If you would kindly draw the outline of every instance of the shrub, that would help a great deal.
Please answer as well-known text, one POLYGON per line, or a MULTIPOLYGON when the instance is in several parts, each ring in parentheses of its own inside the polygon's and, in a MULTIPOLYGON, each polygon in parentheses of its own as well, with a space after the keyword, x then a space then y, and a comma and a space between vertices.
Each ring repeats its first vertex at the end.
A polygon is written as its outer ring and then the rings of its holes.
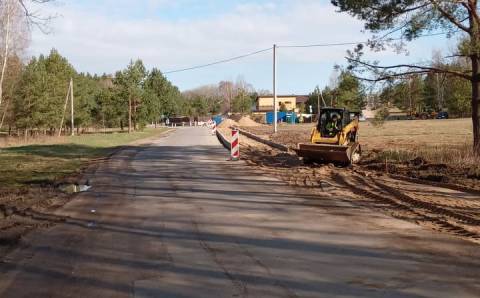
POLYGON ((375 115, 375 116, 372 122, 373 125, 379 127, 383 126, 383 125, 389 114, 388 108, 384 107, 380 109, 379 109, 375 115))

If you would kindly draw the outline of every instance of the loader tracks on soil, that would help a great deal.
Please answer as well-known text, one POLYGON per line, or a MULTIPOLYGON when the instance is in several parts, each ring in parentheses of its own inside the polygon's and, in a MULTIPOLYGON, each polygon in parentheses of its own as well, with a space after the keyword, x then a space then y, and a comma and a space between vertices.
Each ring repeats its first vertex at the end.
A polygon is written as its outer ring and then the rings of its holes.
POLYGON ((351 203, 377 209, 394 217, 414 222, 437 231, 448 233, 473 242, 480 244, 480 197, 478 191, 465 188, 435 183, 426 183, 406 178, 402 179, 383 175, 357 168, 338 168, 332 165, 314 166, 307 166, 295 161, 298 157, 291 155, 289 163, 283 161, 286 156, 282 155, 282 159, 277 159, 278 153, 274 150, 268 150, 261 147, 257 148, 250 146, 244 152, 249 165, 259 170, 264 174, 276 177, 291 186, 311 189, 312 192, 351 203))
POLYGON ((480 222, 478 219, 423 201, 419 200, 381 182, 377 181, 372 178, 364 178, 356 174, 352 174, 348 177, 341 174, 334 174, 335 181, 341 185, 345 185, 352 192, 357 195, 364 196, 387 206, 381 207, 396 217, 406 217, 411 219, 422 225, 428 226, 440 231, 444 231, 468 239, 480 244, 480 234, 472 229, 476 226, 478 228, 480 222))

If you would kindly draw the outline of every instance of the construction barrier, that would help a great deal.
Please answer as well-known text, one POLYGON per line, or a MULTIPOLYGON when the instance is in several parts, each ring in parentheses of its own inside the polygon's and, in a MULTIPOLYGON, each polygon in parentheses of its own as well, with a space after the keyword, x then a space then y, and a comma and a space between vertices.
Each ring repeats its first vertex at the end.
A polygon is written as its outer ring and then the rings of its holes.
POLYGON ((215 135, 217 130, 216 123, 215 121, 212 121, 212 135, 215 135))
POLYGON ((239 135, 239 130, 235 129, 232 129, 231 149, 231 160, 235 160, 233 161, 239 160, 240 156, 240 152, 239 135))
POLYGON ((230 150, 231 150, 231 144, 219 130, 217 130, 216 134, 219 141, 223 146, 225 149, 230 150))
POLYGON ((213 135, 215 135, 217 130, 216 125, 217 125, 216 122, 210 119, 206 124, 207 127, 211 129, 212 136, 213 135))

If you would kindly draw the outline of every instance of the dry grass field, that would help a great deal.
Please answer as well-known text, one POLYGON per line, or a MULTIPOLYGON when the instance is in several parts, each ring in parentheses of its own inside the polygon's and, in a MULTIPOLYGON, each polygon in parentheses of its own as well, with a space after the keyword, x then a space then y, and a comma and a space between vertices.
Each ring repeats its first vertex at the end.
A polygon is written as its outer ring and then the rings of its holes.
MULTIPOLYGON (((372 150, 376 149, 381 150, 420 149, 418 148, 441 146, 455 146, 469 144, 472 140, 471 119, 453 119, 449 120, 424 120, 402 121, 386 121, 383 126, 378 127, 373 125, 369 122, 360 122, 360 140, 365 150, 372 150)), ((251 127, 245 127, 245 129, 272 139, 290 146, 294 146, 300 142, 308 142, 313 124, 288 125, 284 124, 279 126, 279 131, 276 135, 272 135, 272 128, 266 125, 251 127)))
POLYGON ((446 146, 455 146, 469 144, 472 142, 472 125, 470 119, 451 119, 447 120, 424 120, 402 121, 386 121, 382 127, 376 127, 368 122, 361 122, 360 133, 362 141, 365 145, 366 149, 420 149, 425 147, 446 146))

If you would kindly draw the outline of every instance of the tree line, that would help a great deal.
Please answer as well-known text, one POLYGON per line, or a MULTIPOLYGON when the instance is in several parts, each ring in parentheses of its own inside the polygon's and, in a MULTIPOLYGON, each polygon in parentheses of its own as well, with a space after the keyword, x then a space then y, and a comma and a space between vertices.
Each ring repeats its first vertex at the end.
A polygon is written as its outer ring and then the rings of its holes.
MULTIPOLYGON (((461 78, 445 73, 416 73, 400 78, 372 85, 361 80, 350 70, 337 67, 330 79, 330 84, 322 89, 317 86, 310 94, 308 104, 302 109, 308 113, 311 105, 313 113, 317 113, 318 104, 322 106, 330 106, 345 107, 353 111, 360 111, 367 107, 374 110, 386 109, 395 107, 410 115, 446 111, 453 117, 468 117, 472 114, 471 97, 472 96, 470 82, 461 78)), ((464 71, 469 67, 468 62, 464 58, 458 57, 450 58, 447 62, 438 51, 433 56, 431 67, 464 71)))
POLYGON ((185 99, 191 102, 189 109, 185 115, 191 116, 193 114, 201 115, 208 114, 218 114, 239 113, 246 114, 251 113, 258 95, 268 94, 269 92, 264 90, 256 91, 252 85, 248 83, 240 76, 235 82, 231 81, 222 81, 217 84, 207 85, 183 92, 185 99))
MULTIPOLYGON (((427 74, 414 74, 407 76, 401 80, 398 80, 387 83, 385 87, 371 99, 371 105, 375 108, 379 106, 394 106, 406 112, 411 115, 421 113, 427 113, 443 111, 448 111, 449 115, 455 117, 469 117, 472 113, 471 99, 472 93, 470 82, 457 77, 442 73, 429 73, 427 74)), ((457 60, 441 67, 456 69, 465 69, 461 60, 457 60)))
POLYGON ((337 66, 332 74, 329 85, 322 90, 319 86, 316 86, 313 92, 309 94, 309 99, 307 105, 299 107, 301 111, 305 111, 307 113, 318 113, 318 107, 343 107, 348 109, 351 111, 360 111, 366 106, 365 93, 365 88, 362 84, 351 72, 344 70, 339 73, 339 68, 337 66))
POLYGON ((70 114, 65 112, 65 103, 70 80, 73 79, 74 101, 74 121, 78 130, 89 127, 104 128, 119 127, 130 131, 141 128, 150 123, 158 123, 162 118, 185 113, 188 108, 179 89, 175 86, 156 68, 148 71, 141 60, 131 61, 125 69, 117 72, 113 76, 104 74, 100 76, 77 72, 65 57, 61 56, 58 51, 52 50, 48 56, 42 55, 32 58, 25 66, 17 56, 10 57, 4 83, 4 100, 0 107, 1 115, 0 128, 25 134, 53 134, 59 129, 63 115, 69 121, 70 114))
MULTIPOLYGON (((166 78, 158 68, 147 70, 142 60, 131 61, 125 68, 112 75, 94 75, 79 72, 54 48, 47 56, 43 55, 33 58, 25 64, 16 56, 10 57, 3 85, 3 101, 0 107, 0 130, 6 131, 10 134, 25 135, 47 134, 56 135, 64 117, 67 124, 71 120, 69 111, 65 105, 70 80, 73 80, 74 108, 74 122, 78 133, 87 128, 120 128, 130 132, 144 127, 148 124, 156 124, 163 121, 168 117, 183 116, 194 118, 227 113, 250 113, 258 94, 251 85, 240 78, 235 82, 223 81, 216 85, 203 86, 183 93, 166 78)), ((69 129, 68 125, 64 130, 69 129)))

